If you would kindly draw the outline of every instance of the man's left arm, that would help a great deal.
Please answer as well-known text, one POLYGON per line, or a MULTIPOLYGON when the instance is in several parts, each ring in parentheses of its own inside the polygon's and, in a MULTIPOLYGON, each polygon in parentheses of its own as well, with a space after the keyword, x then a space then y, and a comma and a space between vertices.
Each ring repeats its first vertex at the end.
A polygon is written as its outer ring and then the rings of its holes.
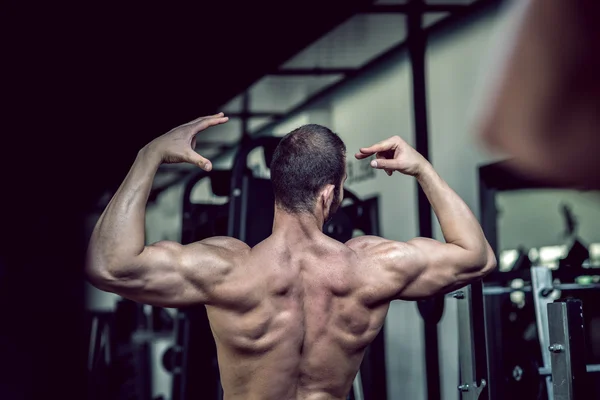
POLYGON ((232 238, 211 238, 185 246, 177 243, 165 241, 149 245, 145 245, 145 209, 155 174, 161 163, 189 162, 210 171, 212 164, 193 150, 196 133, 209 127, 226 122, 228 118, 219 115, 204 117, 181 126, 156 139, 139 151, 135 161, 128 174, 99 219, 92 234, 87 252, 86 273, 91 283, 102 290, 109 291, 139 302, 168 307, 174 307, 197 303, 217 303, 223 300, 223 284, 235 278, 237 261, 249 249, 244 243, 232 238))

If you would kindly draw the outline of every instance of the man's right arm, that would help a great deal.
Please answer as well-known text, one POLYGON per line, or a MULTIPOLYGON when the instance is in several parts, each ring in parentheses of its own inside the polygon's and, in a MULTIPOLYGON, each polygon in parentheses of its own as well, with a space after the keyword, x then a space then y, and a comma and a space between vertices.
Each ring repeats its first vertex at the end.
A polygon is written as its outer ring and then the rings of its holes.
POLYGON ((438 218, 446 243, 427 238, 416 238, 404 243, 384 240, 373 246, 366 246, 364 255, 371 253, 378 260, 374 264, 376 279, 381 280, 384 292, 386 285, 393 298, 414 299, 452 291, 484 276, 495 268, 496 260, 493 251, 489 245, 477 220, 469 208, 464 202, 435 171, 429 162, 399 137, 394 137, 368 148, 363 148, 356 158, 364 158, 372 154, 377 154, 377 159, 371 165, 375 168, 396 171, 416 177, 438 218))

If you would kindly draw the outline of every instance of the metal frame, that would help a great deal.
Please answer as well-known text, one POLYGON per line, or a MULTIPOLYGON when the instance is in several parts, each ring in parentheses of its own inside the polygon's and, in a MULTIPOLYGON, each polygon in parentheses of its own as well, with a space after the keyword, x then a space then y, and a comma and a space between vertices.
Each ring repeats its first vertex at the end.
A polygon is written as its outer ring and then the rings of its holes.
POLYGON ((551 354, 552 376, 554 400, 579 400, 589 398, 591 392, 589 391, 585 359, 585 340, 582 301, 573 299, 562 302, 551 303, 547 305, 549 340, 548 350, 551 354))
POLYGON ((354 74, 357 70, 354 68, 321 68, 318 67, 314 68, 289 68, 279 69, 268 74, 272 76, 312 76, 335 75, 347 75, 354 74))
MULTIPOLYGON (((552 271, 548 268, 544 266, 533 266, 531 270, 532 290, 535 308, 535 317, 542 357, 543 367, 550 368, 550 361, 548 321, 548 305, 554 300, 549 296, 553 292, 552 279, 552 271)), ((553 393, 552 380, 550 376, 546 376, 546 386, 549 400, 553 398, 553 393)))
MULTIPOLYGON (((526 286, 519 288, 515 288, 499 286, 489 286, 482 289, 485 296, 508 294, 514 292, 530 292, 533 290, 531 286, 526 286)), ((554 284, 553 288, 557 290, 581 290, 600 289, 600 284, 596 283, 587 284, 567 283, 563 283, 559 284, 554 284)))
POLYGON ((481 352, 481 348, 485 349, 485 326, 480 314, 483 314, 482 282, 478 282, 467 286, 463 289, 454 293, 453 297, 458 300, 459 349, 460 377, 460 382, 458 389, 463 400, 477 400, 487 398, 487 391, 483 392, 487 385, 487 360, 484 353, 481 352))
MULTIPOLYGON (((414 123, 415 149, 429 160, 429 146, 427 116, 426 81, 426 58, 427 35, 422 26, 425 4, 424 0, 411 0, 406 7, 410 12, 407 16, 407 33, 408 49, 412 75, 412 88, 414 123)), ((418 301, 418 308, 423 321, 424 332, 427 399, 432 400, 441 400, 441 391, 439 357, 439 343, 437 327, 443 313, 444 305, 444 296, 438 296, 434 298, 418 301)), ((426 195, 417 181, 417 203, 419 219, 419 236, 433 238, 433 230, 432 209, 426 195)))
POLYGON ((379 4, 364 8, 361 12, 366 13, 401 13, 410 14, 415 12, 422 13, 458 12, 463 12, 470 6, 463 4, 428 4, 419 0, 418 2, 409 2, 406 4, 379 4))

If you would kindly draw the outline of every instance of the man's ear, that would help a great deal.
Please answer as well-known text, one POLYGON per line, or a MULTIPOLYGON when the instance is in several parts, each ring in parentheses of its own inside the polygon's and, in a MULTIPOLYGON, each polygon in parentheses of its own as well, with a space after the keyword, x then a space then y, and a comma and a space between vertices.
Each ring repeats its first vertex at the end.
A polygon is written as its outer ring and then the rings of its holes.
POLYGON ((321 193, 321 198, 323 202, 323 207, 328 213, 334 198, 334 185, 330 184, 327 184, 324 188, 321 193))

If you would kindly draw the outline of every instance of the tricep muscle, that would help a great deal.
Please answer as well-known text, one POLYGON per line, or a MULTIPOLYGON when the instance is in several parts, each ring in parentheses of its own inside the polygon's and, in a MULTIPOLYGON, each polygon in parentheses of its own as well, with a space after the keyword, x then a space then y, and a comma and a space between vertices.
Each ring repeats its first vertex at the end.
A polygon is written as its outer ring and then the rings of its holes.
POLYGON ((426 238, 418 238, 405 242, 397 242, 380 238, 370 237, 364 237, 359 240, 354 239, 347 244, 357 251, 364 263, 368 264, 372 274, 368 279, 368 288, 369 298, 385 300, 401 299, 412 300, 449 292, 470 282, 484 275, 493 265, 489 261, 490 252, 468 250, 459 246, 426 238))
POLYGON ((231 238, 213 238, 184 246, 173 242, 163 241, 145 247, 141 254, 130 260, 125 268, 119 268, 119 275, 104 279, 96 286, 138 302, 165 307, 179 307, 193 304, 221 302, 221 292, 226 292, 235 273, 236 253, 244 251, 244 247, 231 238))
POLYGON ((413 255, 398 262, 397 268, 407 269, 409 275, 405 285, 399 293, 398 298, 403 299, 416 299, 449 292, 465 285, 472 281, 481 277, 487 272, 488 264, 488 254, 486 249, 476 250, 469 250, 454 244, 441 242, 426 238, 415 238, 404 245, 412 247, 412 251, 406 253, 413 255))

